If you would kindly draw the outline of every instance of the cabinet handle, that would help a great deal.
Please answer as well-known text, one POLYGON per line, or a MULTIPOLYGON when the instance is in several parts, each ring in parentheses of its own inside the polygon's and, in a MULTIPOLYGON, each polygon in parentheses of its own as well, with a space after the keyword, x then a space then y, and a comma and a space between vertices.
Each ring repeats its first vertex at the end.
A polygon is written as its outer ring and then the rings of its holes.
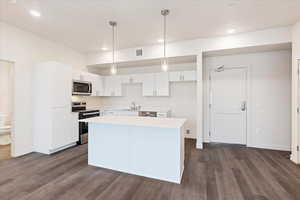
POLYGON ((157 90, 154 90, 153 92, 153 96, 157 96, 157 90))
POLYGON ((130 78, 129 82, 132 83, 133 82, 133 78, 130 78))
POLYGON ((184 82, 185 78, 184 75, 182 75, 182 79, 184 82))
POLYGON ((182 82, 183 78, 183 75, 180 75, 180 79, 182 82))

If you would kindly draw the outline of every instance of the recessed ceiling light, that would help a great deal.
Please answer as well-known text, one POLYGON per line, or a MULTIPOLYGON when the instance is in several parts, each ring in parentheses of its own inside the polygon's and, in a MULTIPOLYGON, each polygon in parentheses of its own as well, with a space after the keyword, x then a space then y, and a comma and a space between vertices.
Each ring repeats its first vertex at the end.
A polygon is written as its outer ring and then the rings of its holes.
POLYGON ((157 40, 159 43, 163 43, 164 41, 164 39, 159 39, 157 40))
POLYGON ((40 17, 41 15, 41 13, 36 10, 30 10, 30 14, 34 17, 40 17))
POLYGON ((103 51, 107 51, 109 49, 105 47, 102 47, 101 50, 103 51))
POLYGON ((234 29, 228 29, 227 32, 228 34, 232 34, 236 32, 236 30, 234 29))

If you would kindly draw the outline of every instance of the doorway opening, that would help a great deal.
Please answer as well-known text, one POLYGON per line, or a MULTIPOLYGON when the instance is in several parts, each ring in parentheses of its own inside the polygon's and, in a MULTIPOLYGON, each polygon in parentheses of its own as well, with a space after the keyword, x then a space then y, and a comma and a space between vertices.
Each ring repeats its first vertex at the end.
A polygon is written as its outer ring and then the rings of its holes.
POLYGON ((13 115, 13 71, 14 63, 7 61, 0 60, 0 160, 6 160, 11 158, 12 135, 13 115))

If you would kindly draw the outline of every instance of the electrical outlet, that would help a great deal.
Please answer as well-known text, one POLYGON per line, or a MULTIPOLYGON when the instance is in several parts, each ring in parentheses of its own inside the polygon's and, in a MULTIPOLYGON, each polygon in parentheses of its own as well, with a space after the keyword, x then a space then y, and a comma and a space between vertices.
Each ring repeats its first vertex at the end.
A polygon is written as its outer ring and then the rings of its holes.
POLYGON ((190 130, 188 128, 186 131, 186 134, 190 134, 190 130))

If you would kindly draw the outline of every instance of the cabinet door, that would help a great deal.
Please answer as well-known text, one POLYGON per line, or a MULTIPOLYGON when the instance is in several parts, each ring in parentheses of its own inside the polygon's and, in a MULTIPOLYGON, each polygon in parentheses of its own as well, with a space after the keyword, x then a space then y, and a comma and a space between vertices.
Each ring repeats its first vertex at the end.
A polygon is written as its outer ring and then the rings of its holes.
POLYGON ((98 88, 98 90, 96 92, 96 96, 103 96, 104 94, 104 80, 102 76, 99 76, 98 79, 98 84, 97 82, 98 88))
POLYGON ((63 147, 72 143, 72 139, 71 134, 72 136, 72 130, 71 113, 69 109, 65 107, 58 107, 52 109, 52 145, 51 143, 52 150, 63 147))
POLYGON ((169 76, 167 72, 163 72, 161 73, 157 73, 156 76, 156 92, 157 90, 156 96, 169 96, 169 76))
POLYGON ((196 75, 196 71, 184 71, 183 74, 183 81, 196 81, 197 79, 196 75))
POLYGON ((122 78, 119 76, 114 76, 114 79, 113 80, 114 82, 113 87, 114 85, 113 90, 113 96, 122 96, 122 78))
POLYGON ((84 81, 91 82, 91 75, 87 72, 83 72, 82 71, 80 80, 84 81))
POLYGON ((130 82, 130 77, 132 76, 128 75, 124 75, 120 76, 121 79, 123 84, 129 84, 130 82))
POLYGON ((104 83, 105 87, 104 92, 104 96, 122 96, 122 77, 120 76, 106 76, 105 79, 104 83))
POLYGON ((75 142, 77 142, 79 139, 79 122, 78 113, 73 113, 71 117, 73 118, 71 120, 72 124, 71 128, 72 128, 70 139, 72 143, 75 142))
POLYGON ((72 73, 72 79, 75 80, 81 80, 81 71, 74 70, 72 73))
POLYGON ((92 83, 92 95, 90 96, 102 96, 103 94, 103 81, 101 76, 95 75, 93 77, 92 76, 90 80, 92 83))
POLYGON ((52 103, 51 107, 55 107, 70 106, 71 102, 72 90, 72 68, 69 66, 62 65, 56 64, 58 65, 53 66, 51 70, 53 70, 53 75, 51 79, 50 85, 51 89, 49 92, 50 97, 52 101, 52 103))
POLYGON ((182 75, 183 74, 179 71, 175 71, 177 72, 169 72, 169 81, 174 82, 176 82, 181 81, 182 75))
POLYGON ((113 91, 113 83, 112 76, 106 76, 104 79, 104 96, 111 96, 113 91))
POLYGON ((126 84, 141 83, 142 83, 142 78, 141 80, 140 75, 134 74, 130 74, 132 75, 125 75, 121 76, 122 82, 122 83, 126 84))
POLYGON ((143 96, 156 96, 155 78, 155 74, 145 74, 143 75, 142 76, 143 83, 142 86, 142 92, 143 96))

